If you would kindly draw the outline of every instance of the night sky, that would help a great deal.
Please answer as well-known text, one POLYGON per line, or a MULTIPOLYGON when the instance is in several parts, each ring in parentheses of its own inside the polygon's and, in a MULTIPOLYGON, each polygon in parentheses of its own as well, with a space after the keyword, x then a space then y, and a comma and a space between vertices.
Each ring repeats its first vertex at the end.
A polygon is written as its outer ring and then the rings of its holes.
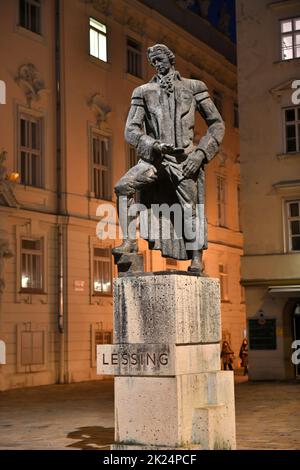
MULTIPOLYGON (((222 12, 228 15, 228 29, 226 26, 227 33, 233 42, 236 42, 235 4, 235 0, 211 0, 210 5, 208 11, 208 16, 207 18, 213 26, 214 26, 218 29, 221 29, 220 24, 220 19, 222 15, 222 12)), ((185 0, 184 2, 187 8, 199 15, 202 16, 201 11, 201 4, 202 0, 185 0)))

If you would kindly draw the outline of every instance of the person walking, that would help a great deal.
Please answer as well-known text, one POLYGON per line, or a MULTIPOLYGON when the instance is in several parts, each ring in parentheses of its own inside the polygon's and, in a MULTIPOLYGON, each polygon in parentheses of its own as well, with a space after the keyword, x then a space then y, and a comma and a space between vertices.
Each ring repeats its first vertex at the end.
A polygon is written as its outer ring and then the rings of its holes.
POLYGON ((233 370, 233 363, 234 353, 231 348, 228 341, 224 341, 222 347, 221 353, 221 357, 223 365, 223 369, 226 370, 233 370))
POLYGON ((241 360, 241 367, 245 368, 244 369, 244 375, 247 375, 248 373, 248 342, 247 338, 244 338, 241 346, 239 356, 241 360))

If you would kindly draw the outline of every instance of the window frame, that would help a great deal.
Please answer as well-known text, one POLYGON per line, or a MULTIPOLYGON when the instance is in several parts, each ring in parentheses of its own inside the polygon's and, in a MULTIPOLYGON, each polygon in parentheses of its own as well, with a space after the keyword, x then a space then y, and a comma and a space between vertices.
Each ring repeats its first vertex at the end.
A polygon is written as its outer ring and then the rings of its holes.
MULTIPOLYGON (((113 279, 113 272, 112 249, 112 245, 105 245, 93 244, 91 248, 92 259, 91 266, 91 292, 93 297, 108 296, 113 296, 113 285, 112 287, 113 279), (109 260, 110 282, 110 291, 95 291, 95 262, 96 260, 103 262, 109 260), (105 257, 95 256, 95 249, 109 250, 109 256, 105 257)), ((103 280, 103 275, 102 278, 103 280)))
POLYGON ((229 279, 227 265, 223 263, 219 263, 218 268, 219 277, 220 283, 220 296, 221 302, 229 302, 229 279))
MULTIPOLYGON (((17 133, 17 165, 18 171, 20 175, 20 184, 28 187, 33 188, 44 189, 44 155, 45 123, 44 116, 39 113, 34 112, 29 109, 23 107, 18 109, 17 116, 17 123, 16 127, 17 133), (37 171, 37 184, 33 185, 22 181, 22 152, 39 157, 39 161, 37 171), (21 123, 22 119, 28 122, 36 122, 39 127, 38 135, 39 145, 39 149, 35 149, 31 147, 22 146, 21 137, 21 123)), ((31 181, 32 179, 32 172, 31 174, 31 181)), ((28 166, 28 160, 27 163, 28 166)))
POLYGON ((282 119, 283 135, 284 149, 284 153, 287 155, 300 153, 300 105, 292 106, 286 106, 282 108, 282 119), (291 126, 293 122, 295 126, 295 128, 296 150, 290 151, 288 151, 287 140, 287 133, 286 133, 288 122, 291 126), (289 110, 295 110, 295 117, 297 118, 297 114, 299 114, 299 119, 296 119, 293 121, 286 121, 286 111, 288 111, 289 110))
POLYGON ((295 52, 296 54, 295 43, 295 38, 296 34, 300 34, 300 29, 298 30, 294 29, 294 22, 298 20, 300 21, 300 15, 298 16, 291 17, 279 19, 279 37, 280 57, 280 61, 285 62, 291 60, 295 60, 300 59, 300 56, 296 58, 295 52), (283 58, 283 53, 282 40, 284 36, 289 36, 287 35, 291 35, 293 39, 292 38, 293 46, 293 57, 289 58, 283 58), (292 21, 292 30, 291 32, 283 33, 282 30, 282 22, 292 21))
MULTIPOLYGON (((292 247, 292 240, 293 236, 291 233, 290 222, 292 218, 293 220, 291 221, 299 221, 299 225, 300 223, 300 198, 297 199, 293 198, 294 199, 289 199, 284 201, 285 205, 285 222, 286 244, 286 251, 291 254, 296 253, 300 253, 300 249, 298 250, 293 250, 292 247), (289 213, 289 205, 293 203, 298 203, 299 211, 299 215, 294 217, 290 216, 289 213)), ((298 236, 300 239, 300 234, 298 236)))
POLYGON ((141 79, 143 78, 143 44, 132 36, 126 35, 126 73, 136 78, 141 79), (138 57, 137 67, 139 73, 134 73, 134 71, 130 70, 129 63, 129 52, 130 52, 138 57), (127 42, 131 41, 137 45, 139 49, 136 49, 127 42))
POLYGON ((90 193, 92 198, 99 200, 108 201, 112 201, 112 138, 110 133, 104 132, 93 126, 90 126, 89 131, 90 160, 90 193), (103 197, 99 198, 95 190, 95 180, 94 173, 95 169, 94 154, 94 138, 95 136, 100 139, 107 140, 108 144, 108 152, 107 159, 108 163, 107 167, 100 164, 96 164, 99 166, 98 170, 102 171, 106 171, 108 173, 107 188, 107 198, 103 197), (106 170, 101 168, 100 167, 107 168, 106 170))
POLYGON ((227 190, 228 185, 226 176, 224 175, 217 174, 216 177, 216 191, 217 213, 217 226, 223 228, 228 228, 227 223, 227 190), (219 197, 219 181, 223 181, 224 183, 223 193, 224 197, 224 201, 222 201, 219 197), (221 207, 224 207, 223 222, 222 224, 222 222, 221 207))
POLYGON ((21 1, 23 0, 18 0, 18 17, 17 26, 31 33, 40 37, 42 36, 43 22, 43 10, 42 12, 43 6, 43 0, 25 0, 23 1, 27 4, 33 5, 37 7, 39 11, 39 31, 35 31, 33 30, 29 27, 23 24, 21 24, 21 1))
POLYGON ((107 22, 104 21, 99 19, 94 16, 89 16, 88 19, 88 42, 89 48, 88 46, 89 56, 92 58, 98 61, 100 61, 100 63, 107 64, 109 63, 109 54, 108 43, 109 45, 108 37, 109 39, 107 22), (98 54, 96 55, 92 54, 91 51, 91 29, 97 33, 98 35, 98 54), (99 57, 99 35, 105 36, 106 55, 105 60, 99 57), (96 28, 91 25, 91 20, 96 21, 94 22, 98 23, 106 28, 106 29, 105 33, 96 28))
POLYGON ((20 260, 20 277, 19 281, 20 289, 20 293, 25 294, 27 293, 32 294, 43 294, 45 290, 45 278, 44 274, 45 268, 44 263, 45 258, 44 239, 43 237, 36 237, 21 235, 20 240, 20 254, 19 252, 20 260), (40 287, 22 287, 23 261, 23 255, 24 255, 39 256, 40 258, 40 264, 39 268, 40 272, 40 287), (40 243, 40 249, 36 250, 24 249, 22 245, 23 240, 27 240, 36 242, 39 241, 40 243))

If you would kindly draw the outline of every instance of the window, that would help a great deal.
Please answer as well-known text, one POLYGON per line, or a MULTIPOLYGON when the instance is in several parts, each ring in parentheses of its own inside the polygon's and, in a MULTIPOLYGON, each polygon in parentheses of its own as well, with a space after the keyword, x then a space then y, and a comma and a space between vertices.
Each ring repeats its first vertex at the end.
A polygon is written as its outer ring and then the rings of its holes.
POLYGON ((21 291, 40 292, 43 290, 43 260, 42 239, 37 240, 26 238, 21 238, 21 291))
POLYGON ((90 27, 90 55, 91 55, 107 63, 107 29, 105 25, 99 22, 92 18, 91 17, 89 21, 90 27))
POLYGON ((300 58, 300 17, 292 19, 284 20, 280 22, 281 30, 281 60, 287 60, 296 58, 300 58))
POLYGON ((218 91, 214 90, 212 95, 213 101, 218 110, 222 117, 223 117, 223 99, 222 95, 218 91))
POLYGON ((111 185, 110 162, 110 142, 108 138, 96 132, 92 132, 92 169, 93 173, 92 178, 92 189, 95 198, 99 199, 110 200, 111 198, 111 185))
POLYGON ((111 294, 112 290, 112 272, 111 249, 107 248, 94 247, 93 254, 93 291, 94 295, 105 294, 111 294))
POLYGON ((41 34, 41 4, 40 0, 19 0, 19 25, 37 34, 41 34))
POLYGON ((134 40, 130 38, 127 38, 127 73, 128 73, 137 77, 142 77, 142 48, 141 44, 134 40))
POLYGON ((285 134, 285 149, 286 153, 295 152, 300 151, 300 107, 294 107, 292 108, 288 108, 284 110, 285 134))
POLYGON ((228 274, 225 265, 221 264, 219 264, 219 273, 220 285, 221 301, 228 301, 228 274))
POLYGON ((44 355, 44 331, 21 331, 21 366, 34 365, 40 365, 45 363, 44 355))
POLYGON ((96 330, 95 333, 95 357, 97 360, 97 345, 110 344, 112 344, 113 340, 112 342, 113 336, 112 331, 96 330))
POLYGON ((288 242, 288 247, 289 251, 300 251, 300 199, 295 201, 291 201, 287 202, 287 220, 288 242))
POLYGON ((42 144, 41 146, 42 138, 42 120, 29 115, 21 114, 19 120, 19 164, 20 180, 21 184, 37 187, 42 187, 42 144))
POLYGON ((137 155, 136 149, 132 145, 128 145, 127 150, 127 163, 128 169, 132 168, 134 166, 138 163, 139 159, 139 158, 137 155))
POLYGON ((166 270, 173 270, 177 269, 178 264, 176 259, 170 258, 166 258, 166 270))
POLYGON ((222 227, 226 227, 226 180, 225 178, 221 176, 217 176, 217 221, 218 225, 222 227))
POLYGON ((237 129, 238 127, 239 129, 239 112, 238 105, 239 104, 235 103, 233 105, 233 127, 237 129))

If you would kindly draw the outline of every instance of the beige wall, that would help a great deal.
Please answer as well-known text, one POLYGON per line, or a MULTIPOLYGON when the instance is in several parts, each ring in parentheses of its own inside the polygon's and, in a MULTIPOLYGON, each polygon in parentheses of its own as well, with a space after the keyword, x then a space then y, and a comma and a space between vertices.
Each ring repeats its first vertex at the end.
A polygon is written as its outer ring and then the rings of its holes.
MULTIPOLYGON (((207 212, 209 224, 209 250, 204 254, 208 275, 217 276, 219 263, 226 265, 228 273, 228 300, 222 304, 222 316, 224 335, 229 336, 237 357, 245 326, 244 306, 239 283, 243 239, 239 226, 236 188, 239 181, 239 133, 232 125, 233 103, 236 98, 236 68, 217 52, 159 14, 134 0, 112 1, 109 14, 94 7, 87 1, 62 0, 61 34, 62 38, 62 79, 61 83, 63 186, 65 208, 67 215, 58 217, 56 213, 56 169, 54 19, 53 2, 44 0, 42 38, 17 27, 17 1, 2 2, 0 8, 0 79, 7 83, 7 104, 0 107, 0 147, 8 151, 8 171, 16 170, 17 145, 16 126, 16 105, 27 106, 24 92, 14 79, 21 64, 33 63, 44 80, 45 90, 41 92, 38 101, 32 101, 31 108, 45 117, 44 159, 45 163, 45 189, 38 189, 16 184, 15 193, 23 209, 0 206, 1 217, 6 220, 5 229, 15 256, 6 262, 6 289, 2 297, 0 336, 7 344, 7 364, 0 366, 0 389, 59 382, 97 379, 94 358, 94 334, 97 329, 112 330, 112 296, 94 297, 91 293, 91 248, 96 241, 97 207, 100 202, 90 196, 89 126, 96 126, 96 116, 87 101, 98 92, 111 110, 106 122, 101 123, 101 131, 112 138, 112 186, 125 171, 127 164, 126 147, 123 136, 125 121, 133 89, 150 78, 154 72, 144 57, 143 80, 126 74, 126 36, 129 35, 142 43, 144 56, 147 46, 163 40, 176 51, 177 67, 183 76, 197 75, 207 83, 210 91, 216 89, 224 95, 224 113, 227 129, 225 139, 220 153, 207 168, 207 212), (18 238, 22 232, 46 238, 46 292, 42 295, 21 296, 18 292, 18 238), (44 366, 34 368, 18 366, 20 330, 44 331, 44 366), (107 24, 109 43, 109 59, 107 64, 89 56, 88 31, 89 15, 107 24), (65 290, 65 333, 60 335, 57 326, 58 301, 58 223, 64 226, 65 290), (217 208, 216 175, 227 176, 227 228, 217 227, 217 208), (84 281, 83 291, 78 291, 75 281, 84 281)), ((147 271, 165 269, 166 263, 158 252, 145 253, 147 271)), ((206 127, 197 117, 196 133, 199 139, 206 127)), ((141 251, 147 250, 146 242, 141 242, 141 251)), ((187 263, 178 263, 178 267, 186 269, 187 263)))
MULTIPOLYGON (((290 359, 292 351, 289 344, 289 353, 283 353, 284 334, 282 326, 285 321, 291 323, 291 318, 285 318, 284 308, 289 300, 289 294, 270 295, 268 288, 277 285, 299 285, 300 252, 288 253, 285 217, 285 201, 300 198, 299 171, 300 153, 285 155, 283 116, 283 107, 292 106, 291 98, 292 92, 291 83, 299 76, 299 59, 282 62, 280 51, 280 20, 300 16, 300 2, 288 1, 270 2, 266 0, 238 0, 237 7, 238 41, 240 129, 241 148, 242 225, 245 237, 244 254, 242 261, 242 277, 246 290, 246 309, 248 318, 256 318, 259 310, 263 310, 267 317, 277 319, 277 349, 273 351, 250 351, 250 377, 254 379, 274 379, 290 377, 294 374, 290 359), (289 354, 289 361, 285 358, 289 354)), ((298 293, 294 293, 292 298, 296 302, 298 293)), ((291 336, 291 326, 289 326, 289 336, 291 336)))

